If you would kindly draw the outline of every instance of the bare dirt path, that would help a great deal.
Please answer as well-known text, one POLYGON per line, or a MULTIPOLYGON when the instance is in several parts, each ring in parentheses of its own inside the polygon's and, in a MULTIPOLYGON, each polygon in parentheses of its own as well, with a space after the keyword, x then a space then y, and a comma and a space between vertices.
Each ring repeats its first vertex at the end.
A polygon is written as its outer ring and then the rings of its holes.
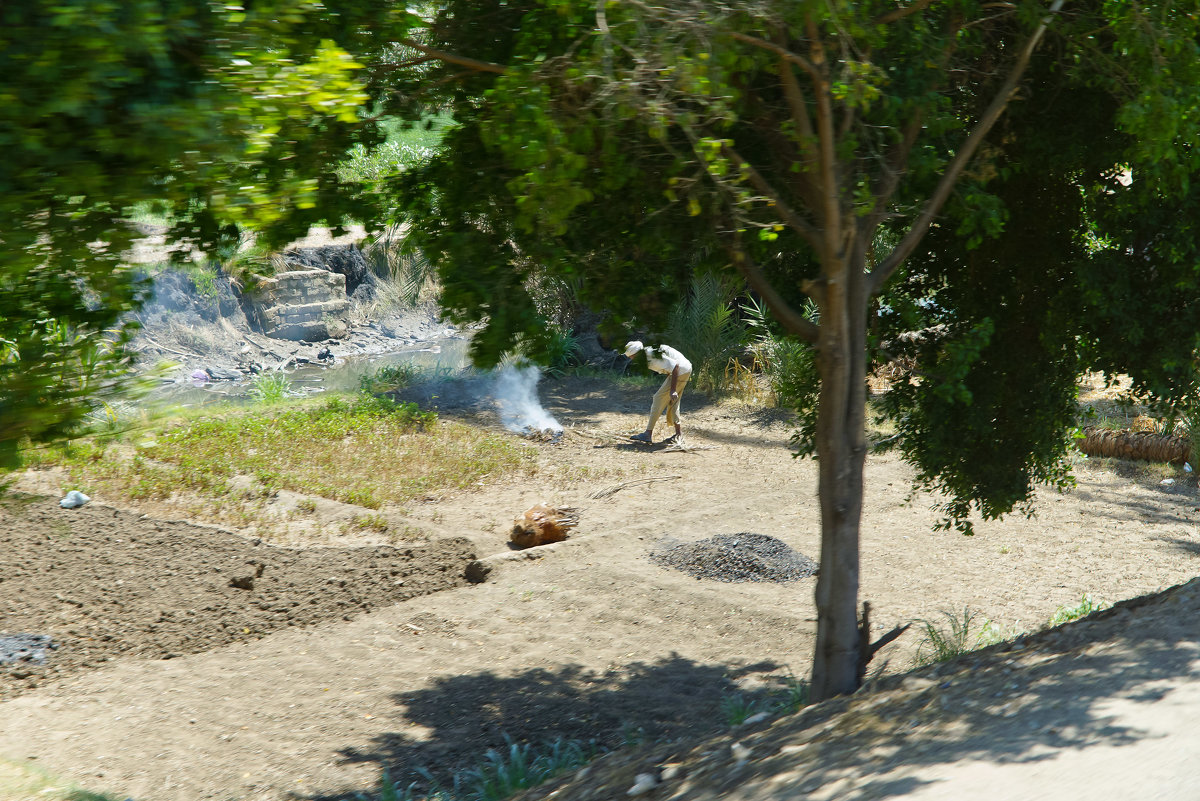
MULTIPOLYGON (((819 549, 814 464, 794 460, 786 447, 790 428, 774 416, 742 407, 685 398, 688 453, 621 443, 613 438, 642 428, 651 390, 622 388, 599 378, 544 383, 542 400, 568 429, 560 444, 540 445, 541 472, 530 479, 434 500, 408 513, 438 535, 465 537, 494 570, 484 584, 454 588, 311 626, 248 634, 212 648, 163 661, 134 653, 42 683, 0 703, 0 752, 103 792, 140 799, 219 799, 345 798, 372 788, 383 765, 404 783, 423 765, 439 774, 475 763, 487 748, 505 745, 505 735, 537 742, 563 736, 611 746, 642 738, 653 744, 728 728, 721 702, 735 692, 763 698, 789 674, 806 675, 814 630, 813 578, 787 584, 702 581, 652 563, 646 553, 665 536, 691 541, 723 533, 753 532, 772 536, 815 558, 819 549), (512 517, 542 500, 579 508, 582 522, 568 542, 513 555, 505 545, 512 517), (603 498, 592 494, 628 484, 603 498)), ((1003 631, 1038 628, 1061 606, 1076 605, 1085 593, 1111 602, 1162 589, 1195 577, 1200 545, 1195 487, 1122 477, 1084 465, 1076 492, 1043 497, 1037 517, 978 524, 974 538, 930 530, 936 518, 923 497, 907 504, 910 471, 892 456, 871 458, 863 533, 862 598, 872 601, 877 628, 970 607, 1003 631)), ((892 674, 907 670, 920 638, 914 628, 877 658, 892 674)), ((20 613, 22 584, 0 581, 0 606, 20 613)), ((997 715, 990 725, 1026 725, 1024 720, 997 715)), ((66 625, 78 606, 44 626, 66 625)), ((130 516, 130 532, 154 522, 130 516)), ((493 415, 475 414, 479 425, 496 425, 493 415)), ((72 513, 47 504, 51 518, 72 513)), ((207 548, 202 536, 186 547, 207 548)), ((363 536, 357 546, 382 545, 363 536)))

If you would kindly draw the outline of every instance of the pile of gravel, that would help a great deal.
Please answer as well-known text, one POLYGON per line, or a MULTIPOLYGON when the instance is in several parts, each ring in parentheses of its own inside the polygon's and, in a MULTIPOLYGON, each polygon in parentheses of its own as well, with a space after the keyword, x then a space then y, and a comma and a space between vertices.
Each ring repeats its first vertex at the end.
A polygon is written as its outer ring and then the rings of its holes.
POLYGON ((650 560, 659 565, 677 569, 698 579, 705 578, 728 582, 767 581, 781 583, 795 581, 814 575, 818 565, 810 558, 796 551, 774 537, 753 533, 717 535, 703 540, 685 543, 671 541, 658 546, 649 553, 650 560))

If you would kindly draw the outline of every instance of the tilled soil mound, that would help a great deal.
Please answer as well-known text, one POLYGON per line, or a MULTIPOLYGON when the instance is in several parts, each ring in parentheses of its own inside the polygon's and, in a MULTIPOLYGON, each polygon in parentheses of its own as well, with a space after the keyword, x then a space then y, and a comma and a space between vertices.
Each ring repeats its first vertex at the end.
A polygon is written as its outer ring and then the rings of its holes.
POLYGON ((818 566, 812 559, 794 550, 781 541, 771 536, 754 533, 738 533, 717 535, 700 541, 683 543, 671 542, 661 545, 649 554, 649 559, 660 566, 675 568, 698 579, 710 579, 726 582, 766 581, 775 582, 797 581, 815 574, 818 566))
POLYGON ((398 547, 285 549, 246 539, 220 530, 177 521, 163 521, 99 505, 63 510, 53 499, 9 498, 0 511, 6 546, 0 553, 0 698, 9 697, 44 681, 123 656, 169 658, 263 636, 277 629, 354 616, 360 612, 467 583, 466 570, 476 557, 466 538, 448 538, 398 547))

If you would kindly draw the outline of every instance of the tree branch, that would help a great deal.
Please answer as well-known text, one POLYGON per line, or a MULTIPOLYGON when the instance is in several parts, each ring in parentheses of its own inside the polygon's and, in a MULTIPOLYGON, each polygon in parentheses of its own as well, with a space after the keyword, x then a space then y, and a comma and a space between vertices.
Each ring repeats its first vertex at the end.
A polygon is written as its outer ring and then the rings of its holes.
POLYGON ((803 92, 788 60, 780 57, 780 76, 783 82, 784 94, 789 106, 790 115, 797 130, 798 135, 805 139, 810 140, 814 138, 814 132, 805 102, 803 92))
POLYGON ((842 245, 841 207, 836 165, 836 143, 833 116, 834 112, 829 91, 829 83, 825 73, 825 53, 814 22, 810 17, 807 21, 809 38, 814 52, 812 72, 816 105, 816 129, 818 140, 818 191, 820 195, 820 219, 824 237, 823 247, 818 250, 823 263, 837 257, 842 245))
POLYGON ((876 202, 872 212, 875 221, 882 221, 886 215, 885 209, 896 189, 904 172, 908 156, 918 137, 923 124, 923 113, 917 112, 906 128, 901 142, 896 146, 884 165, 886 173, 875 190, 876 202))
POLYGON ((405 46, 426 54, 437 60, 469 68, 474 71, 504 74, 508 71, 505 66, 461 56, 432 48, 409 39, 403 39, 398 42, 405 46))
POLYGON ((925 208, 897 246, 868 276, 868 289, 871 295, 877 294, 887 280, 913 251, 927 232, 936 216, 950 195, 961 174, 995 123, 1003 113, 1046 30, 1052 18, 1062 7, 1064 0, 1054 0, 1049 11, 1024 45, 1004 83, 951 161, 925 208))
POLYGON ((735 150, 727 145, 722 145, 722 153, 732 160, 747 176, 751 184, 762 194, 768 197, 786 224, 798 233, 814 248, 819 247, 820 239, 818 231, 806 220, 794 211, 779 195, 766 179, 735 150))
POLYGON ((790 332, 813 344, 817 344, 819 337, 819 327, 796 311, 776 290, 742 246, 740 232, 735 232, 733 245, 730 249, 730 254, 735 266, 743 276, 749 285, 763 300, 779 322, 790 332))
POLYGON ((806 59, 782 46, 761 38, 738 32, 730 32, 732 38, 775 53, 784 59, 800 66, 816 79, 822 77, 814 64, 806 59))
POLYGON ((872 21, 876 24, 889 24, 912 14, 920 12, 932 4, 935 0, 917 0, 909 6, 899 8, 877 17, 872 21))

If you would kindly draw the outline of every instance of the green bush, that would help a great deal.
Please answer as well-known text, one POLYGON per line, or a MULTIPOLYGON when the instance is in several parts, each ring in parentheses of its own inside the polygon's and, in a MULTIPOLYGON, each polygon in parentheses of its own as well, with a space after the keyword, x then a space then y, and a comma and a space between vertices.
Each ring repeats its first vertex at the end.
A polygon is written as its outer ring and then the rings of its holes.
POLYGON ((732 304, 734 291, 715 274, 705 273, 694 278, 688 294, 675 304, 669 313, 665 340, 686 355, 693 365, 692 386, 704 392, 711 392, 723 388, 726 363, 743 349, 747 338, 747 330, 735 316, 732 304))
POLYGON ((546 362, 544 373, 555 377, 560 376, 569 368, 579 363, 579 342, 577 337, 571 332, 556 326, 551 326, 549 330, 550 338, 545 354, 546 362))
POLYGON ((361 392, 369 394, 377 394, 402 389, 416 383, 422 374, 418 366, 410 362, 399 364, 387 365, 379 368, 373 372, 364 374, 359 377, 359 387, 361 392))
POLYGON ((989 620, 984 619, 976 630, 975 623, 979 615, 965 607, 960 618, 948 612, 942 613, 949 623, 949 628, 945 629, 928 620, 917 621, 924 627, 925 635, 917 650, 915 663, 919 667, 950 660, 970 651, 998 642, 1001 638, 999 633, 989 620))
POLYGON ((280 372, 256 374, 247 393, 259 402, 267 404, 277 403, 288 397, 291 393, 293 385, 287 374, 280 372))
POLYGON ((1095 612, 1108 608, 1108 604, 1097 600, 1085 594, 1078 605, 1071 607, 1060 607, 1049 621, 1048 626, 1053 627, 1082 618, 1095 612))

